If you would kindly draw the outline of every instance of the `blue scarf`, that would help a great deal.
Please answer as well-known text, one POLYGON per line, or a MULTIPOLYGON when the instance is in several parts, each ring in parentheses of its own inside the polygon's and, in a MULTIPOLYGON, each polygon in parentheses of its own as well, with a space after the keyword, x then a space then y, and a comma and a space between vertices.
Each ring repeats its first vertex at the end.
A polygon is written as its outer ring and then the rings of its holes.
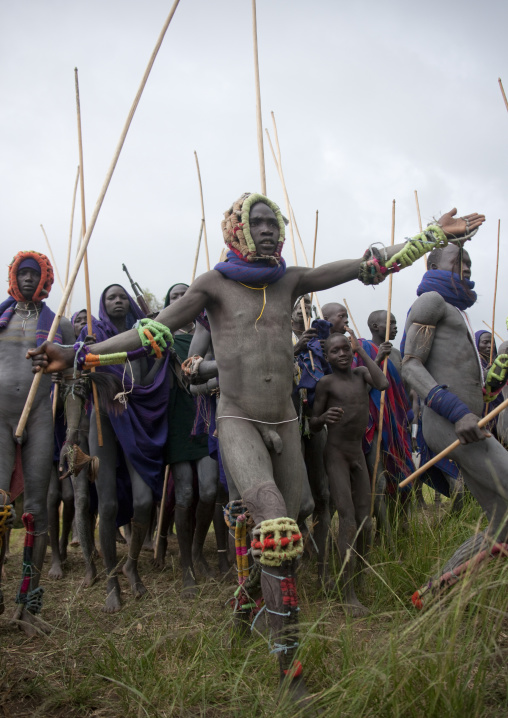
POLYGON ((424 275, 420 284, 417 289, 417 296, 433 291, 439 293, 446 301, 459 309, 464 311, 472 306, 477 301, 477 294, 473 291, 475 284, 474 282, 465 278, 461 280, 458 274, 443 270, 428 270, 424 275))
MULTIPOLYGON (((475 284, 474 282, 465 278, 461 280, 459 275, 445 270, 428 270, 423 276, 420 284, 417 289, 417 296, 433 291, 441 295, 445 301, 463 311, 473 306, 477 299, 477 294, 473 291, 475 284)), ((406 336, 406 329, 404 331, 400 346, 400 350, 402 357, 404 356, 406 336)))
POLYGON ((232 251, 228 251, 227 256, 227 261, 218 263, 214 268, 227 278, 235 281, 261 285, 274 283, 284 276, 286 269, 286 264, 283 258, 280 258, 279 263, 274 266, 269 265, 270 259, 264 260, 260 260, 255 263, 247 262, 240 258, 232 251))
POLYGON ((300 380, 294 391, 296 392, 302 389, 307 389, 307 399, 309 407, 313 407, 317 382, 326 374, 330 374, 331 370, 327 361, 324 355, 320 340, 324 340, 328 338, 332 324, 325 320, 317 319, 312 322, 312 328, 317 330, 317 337, 308 342, 307 349, 298 355, 297 361, 301 371, 300 380), (314 359, 311 363, 310 355, 311 351, 314 359))

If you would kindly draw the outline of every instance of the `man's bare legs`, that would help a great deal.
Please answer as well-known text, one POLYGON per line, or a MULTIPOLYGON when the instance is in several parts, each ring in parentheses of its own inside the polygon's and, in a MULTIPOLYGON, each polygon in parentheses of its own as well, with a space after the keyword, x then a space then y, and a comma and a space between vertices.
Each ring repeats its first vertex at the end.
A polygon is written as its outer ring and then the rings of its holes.
MULTIPOLYGON (((234 419, 223 419, 218 421, 220 446, 225 463, 253 520, 257 524, 268 519, 274 519, 286 516, 296 519, 299 511, 302 485, 305 469, 300 447, 301 440, 297 422, 278 425, 274 428, 234 419), (267 443, 275 448, 267 448, 267 443)), ((279 566, 262 566, 261 585, 270 623, 273 645, 278 652, 281 682, 291 670, 296 649, 298 630, 297 624, 285 625, 283 600, 283 586, 294 585, 294 561, 288 561, 279 566)), ((291 680, 291 690, 296 700, 305 693, 305 685, 302 678, 298 677, 291 680)))
POLYGON ((330 483, 330 491, 332 499, 337 508, 339 519, 339 529, 335 540, 341 564, 341 575, 340 584, 344 611, 351 617, 361 617, 368 614, 368 610, 357 598, 354 586, 356 562, 356 552, 365 555, 370 537, 370 523, 369 512, 370 490, 368 473, 363 454, 354 457, 348 456, 329 446, 325 458, 325 464, 330 483), (359 529, 358 540, 354 539, 359 529))
POLYGON ((215 503, 213 522, 218 554, 218 565, 220 574, 224 575, 228 573, 230 568, 230 564, 228 558, 228 533, 227 526, 224 519, 224 508, 228 502, 228 494, 219 480, 215 503))
POLYGON ((51 566, 48 574, 49 578, 57 580, 63 578, 63 564, 67 558, 67 545, 74 515, 74 495, 70 477, 60 481, 58 474, 58 466, 54 463, 52 469, 47 501, 49 522, 49 533, 51 552, 51 566), (62 531, 60 532, 60 502, 63 502, 62 521, 62 531))
POLYGON ((329 501, 330 495, 327 476, 324 464, 324 453, 327 437, 324 430, 303 439, 305 461, 309 483, 315 505, 313 514, 314 530, 314 539, 318 552, 318 579, 321 584, 327 582, 327 540, 330 528, 330 516, 329 501))
MULTIPOLYGON (((377 466, 375 486, 376 492, 374 502, 374 515, 376 519, 376 532, 383 532, 390 549, 394 546, 391 528, 387 513, 386 498, 386 478, 381 447, 381 455, 377 466)), ((378 432, 376 428, 373 439, 370 452, 365 457, 370 475, 373 475, 376 459, 378 436, 378 432)))
POLYGON ((199 498, 195 518, 195 528, 192 546, 192 562, 194 567, 207 577, 213 577, 213 573, 205 559, 203 553, 204 542, 213 519, 215 511, 219 480, 219 473, 218 462, 208 455, 196 461, 199 489, 199 498))

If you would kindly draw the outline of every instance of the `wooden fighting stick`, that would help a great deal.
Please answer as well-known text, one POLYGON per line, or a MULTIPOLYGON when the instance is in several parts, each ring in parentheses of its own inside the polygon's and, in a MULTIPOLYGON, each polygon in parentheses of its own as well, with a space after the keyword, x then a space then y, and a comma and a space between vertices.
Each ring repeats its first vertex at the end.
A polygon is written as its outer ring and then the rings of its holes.
POLYGON ((498 78, 498 81, 503 98, 507 112, 508 110, 508 102, 503 86, 501 79, 502 78, 498 78))
MULTIPOLYGON (((381 393, 377 443, 376 450, 376 455, 372 479, 371 500, 371 508, 370 515, 372 516, 374 512, 374 508, 376 491, 376 484, 377 470, 379 465, 381 452, 382 433, 385 401, 385 389, 381 393)), ((393 274, 390 273, 389 278, 388 301, 386 327, 385 338, 385 342, 389 341, 391 317, 392 287, 393 274)), ((391 247, 394 245, 395 227, 395 200, 392 201, 392 207, 391 247)), ((383 373, 387 377, 388 361, 388 357, 383 361, 383 373)))
POLYGON ((199 184, 202 215, 202 219, 203 237, 205 249, 205 254, 207 269, 208 272, 210 269, 209 253, 208 249, 207 236, 205 215, 203 194, 199 163, 197 153, 198 152, 194 151, 197 169, 199 184))
MULTIPOLYGON (((79 158, 80 188, 82 228, 82 234, 86 235, 86 217, 85 204, 84 181, 83 147, 82 138, 79 88, 78 75, 78 69, 75 67, 75 84, 78 134, 79 158)), ((93 335, 90 284, 87 252, 85 247, 85 249, 83 260, 85 279, 86 302, 87 318, 87 331, 89 336, 93 335)), ((97 388, 94 382, 92 382, 93 404, 94 402, 98 441, 98 446, 103 447, 103 439, 97 388)), ((95 372, 94 366, 91 371, 95 372)))
MULTIPOLYGON (((161 31, 128 115, 112 160, 93 212, 90 219, 90 223, 81 243, 81 246, 59 306, 48 334, 48 341, 53 341, 55 335, 77 275, 85 252, 89 242, 113 174, 134 115, 158 52, 161 46, 166 32, 173 17, 180 0, 175 1, 161 31)), ((35 375, 21 416, 15 434, 17 438, 21 437, 34 401, 43 373, 39 371, 35 375)))
POLYGON ((154 560, 157 556, 157 553, 161 536, 162 525, 164 513, 167 494, 167 489, 170 470, 169 463, 165 468, 165 472, 163 488, 162 496, 159 511, 158 523, 157 528, 157 535, 155 544, 154 549, 154 560))
MULTIPOLYGON (((447 456, 448 454, 461 445, 460 441, 457 439, 445 449, 435 456, 422 466, 418 468, 415 472, 398 484, 400 489, 409 484, 439 461, 447 456)), ((477 425, 480 429, 485 426, 501 412, 508 407, 508 399, 505 399, 504 401, 479 421, 477 425)))
POLYGON ((204 224, 204 219, 202 219, 200 225, 200 229, 196 251, 194 263, 191 280, 191 284, 195 279, 196 273, 199 256, 200 250, 201 241, 203 232, 204 224))
MULTIPOLYGON (((423 231, 420 209, 417 190, 414 190, 415 199, 417 211, 418 220, 420 233, 423 231)), ((425 268, 427 271, 427 257, 425 254, 424 257, 425 268)))
POLYGON ((261 100, 259 70, 257 32, 256 0, 252 0, 253 41, 254 53, 254 66, 256 94, 256 114, 258 150, 260 167, 260 173, 261 193, 266 196, 266 180, 264 156, 264 151, 262 126, 261 100))
MULTIPOLYGON (((272 154, 281 182, 285 199, 286 210, 289 220, 289 230, 294 264, 298 267, 298 261, 296 252, 296 248, 294 236, 294 218, 292 218, 292 212, 282 167, 280 146, 274 114, 272 110, 271 114, 274 127, 274 134, 277 150, 277 158, 267 129, 265 129, 268 139, 272 154)), ((310 326, 310 319, 307 315, 304 300, 302 296, 300 303, 306 331, 310 326)), ((312 369, 314 369, 313 353, 309 350, 309 357, 311 361, 312 369)), ((306 259, 305 252, 303 257, 306 259)))
POLYGON ((494 297, 493 301, 492 324, 491 344, 489 364, 492 365, 493 357, 494 343, 495 323, 496 301, 497 294, 498 272, 499 261, 500 241, 500 218, 498 221, 497 248, 496 267, 495 278, 494 297))
MULTIPOLYGON (((73 198, 71 214, 69 234, 68 247, 67 258, 66 263, 65 286, 67 286, 69 276, 70 264, 72 241, 74 218, 76 200, 78 181, 79 183, 80 169, 78 165, 77 171, 73 194, 73 198)), ((66 314, 69 318, 71 315, 71 298, 70 296, 67 306, 66 314)))

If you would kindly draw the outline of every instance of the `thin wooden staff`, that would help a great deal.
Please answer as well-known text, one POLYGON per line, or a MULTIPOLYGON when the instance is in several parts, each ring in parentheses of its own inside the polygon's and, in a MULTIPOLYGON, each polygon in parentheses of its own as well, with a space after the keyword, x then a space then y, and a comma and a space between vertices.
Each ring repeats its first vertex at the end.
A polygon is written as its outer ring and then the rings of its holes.
MULTIPOLYGON (((78 69, 75 67, 75 84, 78 134, 79 160, 80 188, 82 228, 82 235, 86 234, 86 216, 85 203, 83 149, 79 90, 78 69)), ((93 334, 89 271, 86 247, 83 258, 85 281, 87 319, 87 330, 89 337, 93 334)), ((95 410, 98 444, 101 448, 103 445, 103 439, 97 388, 94 382, 92 382, 93 401, 95 410)), ((95 367, 90 371, 95 372, 95 367)))
MULTIPOLYGON (((448 454, 461 445, 460 441, 458 439, 436 455, 426 463, 418 468, 415 472, 405 479, 399 484, 399 488, 403 488, 439 461, 447 456, 448 454)), ((502 411, 508 407, 508 399, 506 399, 478 422, 477 426, 481 428, 488 424, 493 419, 502 411)))
MULTIPOLYGON (((315 268, 316 252, 317 243, 318 225, 318 210, 316 210, 315 232, 314 236, 313 255, 312 264, 312 268, 315 268)), ((323 318, 322 310, 319 301, 317 297, 317 293, 311 292, 311 306, 312 304, 315 293, 316 302, 318 306, 319 313, 321 318, 323 318)))
POLYGON ((200 250, 201 241, 203 232, 204 224, 204 219, 202 219, 200 225, 200 229, 197 246, 192 274, 191 283, 194 281, 196 273, 198 261, 200 250))
MULTIPOLYGON (((377 471, 380 461, 383 423, 384 415, 385 398, 386 390, 381 391, 377 444, 376 449, 376 455, 372 479, 371 506, 370 516, 374 514, 374 508, 376 492, 376 483, 377 471)), ((392 282, 393 276, 391 273, 389 276, 388 301, 386 327, 385 338, 385 342, 389 342, 390 333, 391 313, 392 291, 392 282)), ((394 245, 395 229, 395 200, 393 200, 392 205, 391 247, 394 245)), ((386 378, 387 375, 388 363, 388 358, 384 359, 383 372, 386 378)))
MULTIPOLYGON (((420 234, 423 230, 421 216, 419 203, 417 190, 414 190, 415 199, 418 219, 420 234)), ((426 269, 427 271, 427 255, 424 255, 425 270, 426 269)))
MULTIPOLYGON (((83 233, 82 229, 81 229, 76 249, 76 259, 78 255, 80 250, 83 237, 83 233)), ((73 284, 70 294, 67 306, 69 310, 70 309, 72 305, 73 298, 74 292, 74 286, 73 284)))
MULTIPOLYGON (((180 0, 175 0, 167 19, 159 36, 132 105, 129 112, 110 166, 90 220, 89 226, 83 238, 79 252, 72 270, 58 309, 48 334, 48 341, 52 341, 55 335, 72 287, 74 283, 95 225, 108 188, 134 115, 158 52, 170 23, 180 0)), ((17 438, 21 437, 36 395, 43 373, 40 371, 35 374, 15 435, 17 438)))
MULTIPOLYGON (((284 194, 286 207, 286 211, 288 215, 291 244, 294 264, 298 267, 298 262, 293 228, 294 222, 292 219, 291 206, 290 204, 283 172, 280 147, 274 113, 272 110, 271 114, 274 127, 274 134, 277 150, 277 158, 276 160, 268 130, 267 134, 274 159, 276 163, 284 194)), ((300 303, 306 331, 310 326, 310 320, 307 316, 304 299, 302 296, 300 303)), ((309 350, 309 356, 313 370, 315 369, 312 351, 309 350)))
POLYGON ((254 65, 256 93, 256 110, 257 132, 257 138, 260 169, 260 174, 261 190, 262 194, 266 196, 266 181, 262 124, 261 101, 260 85, 257 36, 257 27, 256 0, 252 0, 253 41, 254 53, 254 65))
POLYGON ((501 91, 507 111, 508 111, 508 102, 503 86, 501 79, 502 78, 498 78, 498 81, 501 91))
MULTIPOLYGON (((308 260, 303 242, 300 235, 294 214, 292 206, 290 206, 291 215, 292 219, 299 242, 303 253, 306 266, 308 267, 310 266, 308 260)), ((316 292, 315 299, 318 309, 318 313, 321 319, 323 318, 321 306, 316 292)), ((313 298, 315 293, 313 292, 310 297, 312 305, 313 298)))
POLYGON ((199 163, 197 153, 198 152, 194 151, 197 169, 199 183, 200 195, 201 206, 202 212, 203 236, 205 251, 205 255, 207 268, 208 272, 210 269, 210 265, 208 247, 205 215, 203 194, 199 163))
MULTIPOLYGON (((501 336, 500 334, 494 331, 495 334, 501 342, 503 342, 505 341, 501 336)), ((486 327, 490 330, 492 330, 492 327, 484 320, 482 320, 482 321, 486 327)))
POLYGON ((154 558, 156 558, 161 536, 162 525, 164 514, 165 505, 167 496, 167 489, 170 469, 170 465, 166 465, 165 472, 164 480, 162 497, 160 505, 159 516, 157 528, 157 533, 156 542, 154 548, 154 558))
POLYGON ((62 292, 64 291, 64 286, 61 280, 56 262, 54 257, 50 243, 44 228, 42 224, 40 225, 47 244, 51 259, 55 272, 56 277, 62 292))
POLYGON ((55 424, 57 407, 59 390, 59 384, 55 382, 54 386, 53 397, 52 407, 52 411, 53 425, 55 424))
MULTIPOLYGON (((79 183, 80 169, 78 164, 74 189, 70 223, 67 258, 66 265, 65 282, 65 286, 67 285, 69 276, 70 264, 72 241, 74 218, 76 200, 78 181, 79 183)), ((70 318, 71 314, 70 310, 71 306, 71 296, 67 305, 67 314, 70 318)))
POLYGON ((493 359, 494 341, 495 323, 496 301, 497 293, 498 271, 499 260, 500 242, 500 218, 498 221, 497 248, 496 267, 495 278, 494 297, 493 302, 492 325, 491 345, 490 352, 490 358, 489 362, 491 366, 493 359))
POLYGON ((348 318, 351 319, 354 328, 356 333, 357 338, 359 338, 360 334, 358 329, 351 312, 348 305, 347 301, 344 297, 343 299, 344 305, 346 309, 348 314, 348 318))

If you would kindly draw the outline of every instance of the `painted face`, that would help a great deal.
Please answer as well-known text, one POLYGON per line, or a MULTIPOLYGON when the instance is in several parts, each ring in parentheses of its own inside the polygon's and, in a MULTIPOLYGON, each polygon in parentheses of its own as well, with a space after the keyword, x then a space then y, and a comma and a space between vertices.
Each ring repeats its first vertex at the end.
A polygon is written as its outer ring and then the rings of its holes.
POLYGON ((77 338, 81 332, 81 331, 87 324, 87 314, 86 310, 81 310, 76 316, 73 324, 75 336, 77 338))
POLYGON ((171 304, 179 299, 184 296, 188 289, 187 285, 179 284, 174 286, 171 290, 169 298, 171 304))
POLYGON ((327 348, 326 357, 331 366, 340 370, 347 370, 351 365, 353 356, 351 346, 349 341, 343 334, 338 333, 331 335, 332 337, 329 341, 327 348))
POLYGON ((105 305, 108 316, 113 319, 119 319, 124 318, 127 316, 130 306, 129 299, 121 286, 113 285, 107 289, 105 300, 105 305))
MULTIPOLYGON (((292 321, 294 325, 298 328, 302 327, 303 329, 304 323, 303 316, 300 299, 295 306, 293 310, 292 317, 292 321)), ((304 298, 304 302, 306 314, 308 319, 312 319, 312 306, 310 300, 310 298, 307 294, 304 298)))
POLYGON ((18 270, 17 275, 16 274, 18 287, 26 301, 31 301, 39 283, 41 277, 41 273, 29 267, 18 270))
POLYGON ((255 245, 258 256, 271 256, 274 254, 278 244, 280 233, 279 226, 276 215, 267 205, 262 202, 257 202, 251 209, 249 217, 250 232, 255 245))
POLYGON ((333 333, 345 334, 345 332, 348 327, 348 314, 346 308, 341 305, 335 305, 334 309, 327 311, 323 310, 323 315, 324 319, 332 323, 330 333, 335 334, 333 333))
POLYGON ((480 354, 487 358, 490 358, 491 342, 491 334, 485 331, 480 337, 478 344, 478 349, 480 354))
MULTIPOLYGON (((397 334, 397 326, 396 319, 393 314, 391 314, 390 327, 389 340, 392 341, 394 340, 397 334)), ((384 338, 386 335, 386 318, 387 314, 386 313, 383 319, 378 320, 377 325, 380 336, 384 338)))
MULTIPOLYGON (((449 243, 443 251, 439 262, 439 266, 433 265, 435 268, 446 271, 450 271, 459 275, 460 277, 461 270, 460 253, 458 247, 449 243)), ((470 256, 466 250, 462 250, 462 277, 469 280, 471 277, 471 268, 472 264, 470 256)))

